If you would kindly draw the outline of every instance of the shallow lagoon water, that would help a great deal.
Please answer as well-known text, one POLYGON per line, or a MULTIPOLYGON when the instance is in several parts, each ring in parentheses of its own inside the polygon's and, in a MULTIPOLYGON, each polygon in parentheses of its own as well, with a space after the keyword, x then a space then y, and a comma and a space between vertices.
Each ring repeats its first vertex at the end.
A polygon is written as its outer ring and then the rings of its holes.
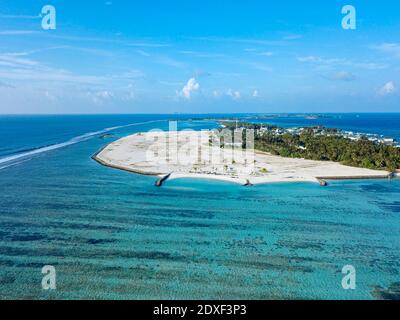
MULTIPOLYGON (((154 186, 155 178, 137 175, 100 166, 89 157, 100 148, 121 136, 138 131, 148 130, 153 124, 117 130, 111 139, 94 138, 68 147, 37 155, 28 161, 0 170, 0 297, 23 299, 225 299, 367 299, 382 298, 377 289, 378 285, 384 290, 400 280, 400 180, 335 181, 325 188, 309 183, 277 184, 257 186, 247 188, 221 182, 188 179, 169 181, 162 189, 154 186), (57 272, 57 291, 44 292, 41 287, 43 265, 54 265, 57 272), (342 267, 351 264, 357 269, 357 290, 342 290, 342 267)), ((212 127, 212 123, 186 123, 181 126, 195 128, 212 127)))

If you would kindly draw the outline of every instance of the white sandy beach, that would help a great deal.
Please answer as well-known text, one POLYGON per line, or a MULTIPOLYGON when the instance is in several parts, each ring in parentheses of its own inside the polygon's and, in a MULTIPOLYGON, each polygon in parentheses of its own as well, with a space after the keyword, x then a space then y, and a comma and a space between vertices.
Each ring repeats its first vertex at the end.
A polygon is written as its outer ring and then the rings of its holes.
POLYGON ((344 166, 339 163, 287 158, 253 151, 243 156, 242 150, 228 150, 221 158, 221 148, 217 146, 209 146, 210 132, 186 132, 162 132, 140 133, 123 138, 107 146, 93 158, 106 166, 146 175, 163 176, 170 175, 169 179, 188 178, 213 179, 241 184, 250 183, 255 185, 259 184, 283 182, 317 182, 321 179, 356 179, 385 178, 390 172, 344 166))

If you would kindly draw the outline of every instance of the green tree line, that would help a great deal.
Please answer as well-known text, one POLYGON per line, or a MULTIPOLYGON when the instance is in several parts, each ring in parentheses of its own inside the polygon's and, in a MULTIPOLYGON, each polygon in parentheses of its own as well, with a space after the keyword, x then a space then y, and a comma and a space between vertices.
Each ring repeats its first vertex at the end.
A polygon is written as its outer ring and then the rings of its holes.
MULTIPOLYGON (((338 134, 339 130, 335 129, 323 129, 324 134, 316 134, 313 128, 307 128, 300 134, 285 133, 281 135, 268 131, 263 132, 255 135, 255 149, 284 157, 310 159, 308 160, 331 161, 338 162, 346 165, 371 169, 382 169, 393 172, 400 168, 400 148, 371 141, 364 137, 358 140, 352 140, 338 134)), ((260 129, 260 125, 238 123, 238 127, 253 129, 260 129)), ((223 123, 227 128, 232 130, 236 128, 236 123, 223 123)), ((272 129, 276 129, 276 126, 268 126, 272 129)), ((268 127, 263 124, 263 128, 268 127)))

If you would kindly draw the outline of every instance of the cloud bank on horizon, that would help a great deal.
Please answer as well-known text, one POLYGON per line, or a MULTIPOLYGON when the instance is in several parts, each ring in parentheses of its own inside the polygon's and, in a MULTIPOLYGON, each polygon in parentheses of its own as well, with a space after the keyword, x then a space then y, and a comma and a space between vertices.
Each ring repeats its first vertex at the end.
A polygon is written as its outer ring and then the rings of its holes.
POLYGON ((175 113, 299 112, 400 112, 400 40, 397 35, 400 28, 400 3, 393 1, 351 1, 355 19, 346 21, 343 2, 338 0, 276 1, 254 0, 233 2, 228 0, 195 2, 178 0, 149 2, 144 0, 126 1, 121 0, 82 2, 75 0, 53 0, 48 3, 55 8, 56 23, 45 30, 42 24, 51 22, 42 9, 45 4, 32 0, 3 0, 0 5, 0 114, 23 113, 175 113))

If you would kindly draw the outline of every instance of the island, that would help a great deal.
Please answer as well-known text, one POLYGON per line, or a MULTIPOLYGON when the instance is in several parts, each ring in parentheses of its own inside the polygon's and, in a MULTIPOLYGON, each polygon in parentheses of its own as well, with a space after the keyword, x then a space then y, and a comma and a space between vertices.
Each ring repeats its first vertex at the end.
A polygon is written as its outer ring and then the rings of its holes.
MULTIPOLYGON (((158 185, 167 179, 190 178, 210 179, 236 183, 248 186, 260 184, 283 182, 315 182, 325 186, 327 180, 348 179, 385 179, 394 177, 392 170, 386 167, 378 168, 368 168, 343 164, 338 161, 332 161, 328 159, 308 159, 301 157, 310 145, 303 145, 288 141, 288 137, 279 142, 269 142, 262 138, 265 134, 261 128, 255 134, 255 149, 243 151, 241 143, 227 143, 215 144, 211 142, 219 139, 220 130, 208 131, 184 131, 164 132, 160 131, 134 134, 123 138, 108 145, 93 157, 100 164, 117 169, 144 175, 159 176, 158 185), (291 150, 296 151, 295 155, 285 154, 291 150)), ((234 125, 226 123, 221 125, 227 127, 234 125)), ((315 146, 324 150, 322 144, 315 146)), ((272 138, 267 133, 265 139, 272 138)), ((246 125, 242 125, 240 129, 245 129, 246 125)), ((277 130, 276 126, 268 129, 277 130)))
POLYGON ((284 128, 273 125, 264 124, 244 123, 235 121, 220 122, 221 127, 232 132, 237 131, 253 130, 255 139, 254 148, 258 150, 285 157, 298 158, 303 158, 311 160, 332 161, 351 166, 372 169, 387 170, 393 173, 397 171, 400 167, 400 149, 393 138, 385 137, 374 134, 368 134, 345 131, 335 128, 326 128, 321 126, 293 128, 284 128))

